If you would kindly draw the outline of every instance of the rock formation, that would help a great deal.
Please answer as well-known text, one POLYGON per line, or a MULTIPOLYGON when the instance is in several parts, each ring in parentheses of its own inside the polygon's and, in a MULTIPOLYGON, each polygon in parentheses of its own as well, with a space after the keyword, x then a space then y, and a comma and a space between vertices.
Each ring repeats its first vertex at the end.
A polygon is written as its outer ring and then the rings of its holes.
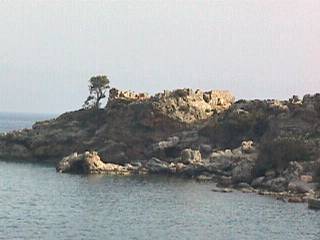
POLYGON ((107 106, 99 111, 81 110, 63 114, 56 119, 35 123, 32 128, 0 135, 0 159, 11 160, 25 160, 58 162, 58 171, 66 172, 132 174, 147 173, 172 174, 196 178, 200 181, 215 180, 220 186, 227 187, 233 186, 249 192, 254 188, 263 190, 262 194, 267 194, 266 191, 279 192, 285 191, 300 194, 309 194, 315 187, 315 169, 319 167, 320 151, 320 94, 305 96, 301 101, 296 95, 287 101, 269 100, 241 100, 234 102, 235 98, 228 91, 207 91, 184 89, 168 91, 151 96, 147 94, 111 89, 107 106), (83 153, 75 156, 75 152, 83 153))
POLYGON ((108 163, 104 163, 96 152, 85 152, 84 154, 80 154, 74 153, 68 156, 63 158, 58 164, 56 168, 58 172, 65 173, 65 172, 74 173, 90 174, 103 173, 122 175, 126 175, 130 174, 134 169, 130 167, 125 167, 120 165, 108 163))
POLYGON ((175 144, 177 135, 181 136, 180 145, 187 145, 195 139, 186 139, 201 125, 203 121, 208 119, 216 113, 225 110, 232 104, 234 97, 226 92, 214 91, 208 92, 194 91, 187 89, 168 91, 150 97, 146 94, 140 94, 127 91, 122 91, 111 89, 107 107, 96 112, 88 110, 82 110, 66 113, 53 120, 35 123, 31 129, 8 133, 0 137, 0 159, 23 159, 56 161, 74 152, 84 152, 88 150, 97 150, 107 162, 124 163, 139 159, 148 159, 153 157, 153 151, 160 151, 165 148, 170 151, 169 144, 175 144), (160 144, 158 150, 155 144, 160 144))

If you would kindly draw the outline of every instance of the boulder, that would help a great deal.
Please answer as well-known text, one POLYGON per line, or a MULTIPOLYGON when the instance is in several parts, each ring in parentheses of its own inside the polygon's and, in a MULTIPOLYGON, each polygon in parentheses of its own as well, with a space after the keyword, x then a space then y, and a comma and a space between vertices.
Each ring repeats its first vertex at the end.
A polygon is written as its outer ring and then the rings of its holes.
POLYGON ((301 181, 306 183, 310 183, 313 182, 313 177, 310 175, 301 175, 300 178, 301 181))
POLYGON ((280 177, 266 181, 262 186, 274 192, 283 192, 287 190, 288 184, 287 180, 286 179, 282 177, 280 177))
POLYGON ((211 154, 210 159, 210 163, 212 168, 216 170, 222 171, 226 171, 231 169, 232 165, 234 162, 235 161, 234 156, 231 151, 219 151, 211 154))
POLYGON ((276 176, 277 175, 275 170, 269 169, 271 170, 267 170, 265 173, 265 177, 269 179, 275 178, 276 176))
POLYGON ((216 184, 220 187, 230 187, 232 184, 232 177, 228 176, 221 176, 218 181, 218 184, 216 184))
POLYGON ((254 161, 244 160, 240 162, 239 162, 236 167, 232 169, 232 180, 234 183, 238 183, 242 182, 251 183, 253 179, 254 175, 254 161))
POLYGON ((206 155, 210 154, 212 151, 212 146, 208 144, 201 144, 200 147, 200 152, 206 155))
POLYGON ((168 148, 170 148, 176 146, 179 142, 179 137, 175 136, 171 137, 170 137, 165 141, 161 141, 157 143, 156 142, 153 146, 153 151, 164 150, 168 148))
POLYGON ((243 141, 241 145, 241 149, 242 153, 253 153, 255 151, 255 147, 253 145, 253 141, 243 141))
POLYGON ((264 183, 265 177, 263 176, 261 177, 256 178, 251 182, 251 186, 254 188, 262 187, 263 185, 263 181, 264 183))
POLYGON ((185 149, 181 152, 181 159, 182 163, 187 164, 193 164, 200 163, 202 161, 201 154, 199 150, 185 149))
POLYGON ((171 167, 168 163, 157 158, 154 157, 148 161, 145 165, 146 169, 150 172, 153 173, 169 173, 171 172, 170 167, 171 167))
POLYGON ((104 163, 100 158, 97 152, 85 152, 84 154, 80 154, 74 153, 62 159, 58 164, 56 168, 57 171, 63 173, 75 173, 84 174, 103 173, 107 173, 125 175, 130 173, 130 170, 123 166, 115 164, 108 163, 104 163))
POLYGON ((289 183, 288 186, 288 190, 295 193, 307 193, 311 191, 312 190, 305 182, 301 181, 297 180, 299 181, 294 181, 289 183))
POLYGON ((184 164, 180 162, 179 161, 176 165, 176 172, 178 173, 182 173, 186 170, 187 166, 184 164))

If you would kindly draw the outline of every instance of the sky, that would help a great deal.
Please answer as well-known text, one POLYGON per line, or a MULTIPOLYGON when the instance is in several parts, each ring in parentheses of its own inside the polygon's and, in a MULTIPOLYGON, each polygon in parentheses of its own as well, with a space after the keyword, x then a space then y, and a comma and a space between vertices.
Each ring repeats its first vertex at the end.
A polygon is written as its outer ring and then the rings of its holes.
POLYGON ((1 0, 0 5, 0 111, 15 112, 56 113, 79 109, 88 95, 88 81, 91 76, 102 74, 109 76, 111 86, 121 89, 153 93, 175 88, 214 89, 230 90, 239 99, 271 98, 286 99, 295 94, 301 96, 305 94, 320 92, 320 0, 247 0, 175 1, 171 0, 161 1, 103 1, 1 0))

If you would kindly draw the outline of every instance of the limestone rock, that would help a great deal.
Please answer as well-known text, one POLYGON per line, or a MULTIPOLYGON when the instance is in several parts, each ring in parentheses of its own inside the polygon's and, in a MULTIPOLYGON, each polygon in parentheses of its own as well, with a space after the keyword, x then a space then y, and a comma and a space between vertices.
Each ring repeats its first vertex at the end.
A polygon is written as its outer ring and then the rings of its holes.
POLYGON ((176 172, 180 174, 186 171, 187 167, 186 165, 180 162, 179 161, 176 165, 176 172))
POLYGON ((201 156, 201 154, 199 150, 186 149, 181 152, 181 159, 182 163, 187 164, 193 164, 200 163, 202 159, 201 156))
POLYGON ((255 149, 253 145, 253 141, 243 141, 241 145, 241 151, 244 153, 251 153, 255 151, 255 149))
POLYGON ((131 91, 121 91, 115 88, 111 88, 109 92, 109 101, 119 100, 136 101, 140 101, 147 100, 151 97, 147 94, 149 93, 138 93, 131 91))
POLYGON ((153 98, 154 102, 154 106, 160 111, 171 118, 183 122, 191 123, 202 119, 206 119, 211 116, 218 112, 224 111, 229 108, 234 101, 234 96, 227 91, 213 91, 203 92, 199 90, 194 91, 191 89, 178 89, 173 91, 166 91, 163 93, 158 94, 153 98))
POLYGON ((176 146, 179 142, 179 137, 175 136, 171 137, 170 137, 165 141, 161 141, 153 145, 153 151, 163 150, 169 148, 176 146))
POLYGON ((120 165, 107 163, 104 163, 96 152, 86 152, 83 154, 79 154, 75 153, 68 156, 62 159, 58 164, 56 168, 58 172, 67 173, 67 172, 74 173, 86 174, 101 173, 106 173, 119 174, 124 175, 129 174, 129 169, 126 168, 120 165))

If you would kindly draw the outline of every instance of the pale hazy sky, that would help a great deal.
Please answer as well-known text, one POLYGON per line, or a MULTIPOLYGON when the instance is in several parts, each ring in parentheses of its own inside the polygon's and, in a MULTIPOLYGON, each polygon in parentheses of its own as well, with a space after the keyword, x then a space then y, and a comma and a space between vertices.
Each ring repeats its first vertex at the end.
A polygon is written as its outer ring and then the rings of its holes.
POLYGON ((172 1, 25 1, 2 1, 0 3, 0 111, 37 112, 60 112, 80 108, 87 95, 87 82, 91 75, 104 74, 109 76, 113 87, 154 93, 166 89, 185 87, 208 89, 227 89, 233 92, 237 98, 287 98, 294 94, 314 93, 320 91, 320 0, 262 0, 172 1))

